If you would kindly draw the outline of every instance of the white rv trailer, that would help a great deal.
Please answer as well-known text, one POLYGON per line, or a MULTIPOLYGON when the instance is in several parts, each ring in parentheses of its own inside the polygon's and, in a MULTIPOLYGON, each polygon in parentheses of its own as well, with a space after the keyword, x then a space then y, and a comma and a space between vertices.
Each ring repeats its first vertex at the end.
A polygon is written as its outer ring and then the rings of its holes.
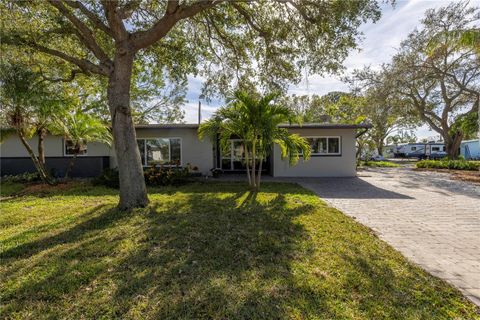
POLYGON ((432 142, 428 143, 410 143, 397 146, 397 147, 393 155, 397 158, 408 158, 431 159, 436 159, 445 157, 447 155, 446 150, 444 143, 432 142))

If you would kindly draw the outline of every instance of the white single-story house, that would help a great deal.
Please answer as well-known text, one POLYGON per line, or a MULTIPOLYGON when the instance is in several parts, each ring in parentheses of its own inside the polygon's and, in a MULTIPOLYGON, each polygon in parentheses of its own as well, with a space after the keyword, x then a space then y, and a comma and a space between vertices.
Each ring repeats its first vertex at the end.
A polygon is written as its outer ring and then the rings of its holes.
MULTIPOLYGON (((199 124, 148 124, 135 126, 138 144, 144 166, 149 166, 157 164, 168 165, 175 165, 196 167, 203 175, 209 175, 212 168, 221 168, 225 173, 234 172, 240 173, 245 170, 243 147, 239 141, 232 138, 230 151, 221 153, 216 142, 208 139, 199 140, 197 132, 199 124)), ((307 138, 312 147, 312 155, 308 161, 300 160, 296 166, 290 166, 287 159, 282 159, 279 147, 274 145, 272 154, 265 162, 263 166, 265 173, 276 177, 347 177, 356 175, 355 143, 357 135, 371 127, 369 124, 352 125, 338 124, 320 124, 312 123, 300 125, 282 125, 291 132, 296 133, 307 138)), ((104 169, 116 167, 115 151, 107 145, 100 143, 88 143, 85 150, 77 158, 71 176, 84 177, 93 177, 99 175, 104 169)), ((0 175, 10 175, 35 171, 32 161, 17 136, 13 135, 5 139, 0 146, 0 175)), ((72 156, 71 146, 63 137, 48 135, 45 140, 45 160, 47 168, 57 175, 63 175, 72 156)), ((33 137, 30 141, 32 148, 36 150, 37 138, 33 137)))

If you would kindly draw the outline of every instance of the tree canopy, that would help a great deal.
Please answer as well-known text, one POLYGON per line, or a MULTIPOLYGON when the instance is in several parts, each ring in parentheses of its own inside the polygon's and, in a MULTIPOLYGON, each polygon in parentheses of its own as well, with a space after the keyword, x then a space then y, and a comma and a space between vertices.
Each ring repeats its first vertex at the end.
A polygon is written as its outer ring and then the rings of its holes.
POLYGON ((359 71, 355 74, 359 80, 368 85, 374 85, 377 81, 375 74, 381 74, 382 83, 397 100, 401 101, 408 112, 417 114, 423 122, 429 125, 431 129, 441 134, 445 142, 448 155, 453 158, 457 156, 460 143, 465 134, 461 126, 455 123, 470 118, 472 114, 478 113, 480 101, 480 61, 474 46, 459 46, 457 36, 451 36, 453 31, 468 30, 473 27, 478 29, 479 15, 479 8, 468 6, 468 2, 458 2, 436 10, 428 10, 422 22, 422 28, 414 30, 401 44, 397 54, 393 58, 391 63, 384 64, 379 72, 373 72, 368 68, 359 71), (432 41, 442 42, 432 55, 431 45, 432 41), (439 34, 444 35, 439 38, 439 34))
POLYGON ((212 0, 131 1, 123 0, 82 1, 70 0, 0 2, 3 19, 12 22, 4 24, 1 29, 2 49, 24 50, 32 59, 47 55, 56 60, 62 73, 74 76, 79 73, 99 76, 105 88, 111 120, 120 179, 120 209, 146 206, 148 202, 139 151, 136 147, 135 130, 133 124, 132 95, 141 81, 132 81, 144 75, 147 83, 154 82, 156 88, 164 88, 171 84, 178 86, 185 82, 189 74, 205 77, 204 95, 210 96, 240 84, 270 89, 285 89, 289 82, 298 82, 305 67, 310 73, 333 72, 339 70, 350 49, 356 47, 360 35, 358 28, 362 22, 379 19, 380 11, 376 0, 321 1, 281 0, 232 1, 212 0))
POLYGON ((380 13, 377 3, 371 0, 324 2, 288 1, 134 1, 70 1, 51 0, 34 2, 15 1, 2 3, 1 7, 4 21, 16 21, 2 27, 2 46, 21 46, 35 58, 48 54, 56 58, 61 72, 109 75, 113 66, 116 42, 128 42, 128 49, 137 52, 133 73, 142 85, 151 84, 150 88, 165 88, 174 83, 181 86, 188 74, 199 75, 206 79, 205 92, 213 93, 244 81, 257 83, 262 86, 285 88, 289 82, 300 81, 302 68, 307 67, 311 74, 339 70, 349 50, 356 47, 360 34, 357 29, 362 22, 379 19, 380 13))

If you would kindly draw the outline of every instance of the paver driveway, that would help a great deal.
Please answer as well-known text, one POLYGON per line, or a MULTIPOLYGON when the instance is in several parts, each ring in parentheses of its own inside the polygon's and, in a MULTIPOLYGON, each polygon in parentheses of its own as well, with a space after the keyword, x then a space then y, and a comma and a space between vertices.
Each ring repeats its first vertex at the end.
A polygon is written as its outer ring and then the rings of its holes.
POLYGON ((332 205, 363 224, 373 229, 382 238, 411 260, 415 262, 432 274, 444 279, 461 290, 473 302, 480 306, 480 187, 463 182, 450 180, 447 174, 432 172, 420 172, 407 168, 381 168, 358 172, 358 178, 333 178, 303 179, 297 182, 314 191, 322 198, 332 205))

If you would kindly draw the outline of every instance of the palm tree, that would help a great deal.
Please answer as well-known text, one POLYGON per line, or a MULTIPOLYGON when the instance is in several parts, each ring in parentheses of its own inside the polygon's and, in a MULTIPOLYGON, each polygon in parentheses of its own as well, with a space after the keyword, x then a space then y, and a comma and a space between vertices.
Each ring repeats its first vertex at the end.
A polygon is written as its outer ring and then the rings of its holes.
POLYGON ((290 164, 294 165, 298 162, 300 153, 306 159, 310 157, 311 150, 308 142, 297 134, 289 133, 286 128, 281 128, 280 125, 286 123, 300 123, 301 119, 290 108, 272 103, 279 96, 275 94, 268 94, 263 97, 258 97, 251 95, 244 91, 237 91, 226 106, 219 109, 211 119, 202 124, 199 128, 199 136, 201 140, 206 136, 219 137, 221 150, 227 150, 232 136, 237 136, 242 142, 245 152, 245 160, 249 184, 252 189, 259 189, 261 180, 262 164, 272 150, 272 145, 277 144, 280 148, 282 158, 288 157, 290 164))
POLYGON ((2 111, 0 115, 0 124, 2 128, 1 132, 2 134, 15 132, 31 158, 34 165, 41 179, 52 186, 55 182, 45 167, 44 140, 47 132, 47 128, 53 115, 61 110, 63 106, 61 96, 62 88, 54 85, 47 85, 40 74, 31 70, 28 66, 21 64, 1 64, 0 69, 0 103, 2 111), (38 136, 38 154, 36 154, 29 141, 36 133, 38 136))
POLYGON ((111 145, 112 140, 112 136, 108 127, 99 119, 91 114, 85 113, 80 110, 76 110, 76 111, 64 114, 62 117, 56 117, 53 125, 50 129, 53 133, 63 135, 65 139, 70 141, 73 146, 73 151, 74 153, 66 170, 65 174, 65 178, 68 178, 78 155, 84 150, 88 142, 99 142, 111 145))

